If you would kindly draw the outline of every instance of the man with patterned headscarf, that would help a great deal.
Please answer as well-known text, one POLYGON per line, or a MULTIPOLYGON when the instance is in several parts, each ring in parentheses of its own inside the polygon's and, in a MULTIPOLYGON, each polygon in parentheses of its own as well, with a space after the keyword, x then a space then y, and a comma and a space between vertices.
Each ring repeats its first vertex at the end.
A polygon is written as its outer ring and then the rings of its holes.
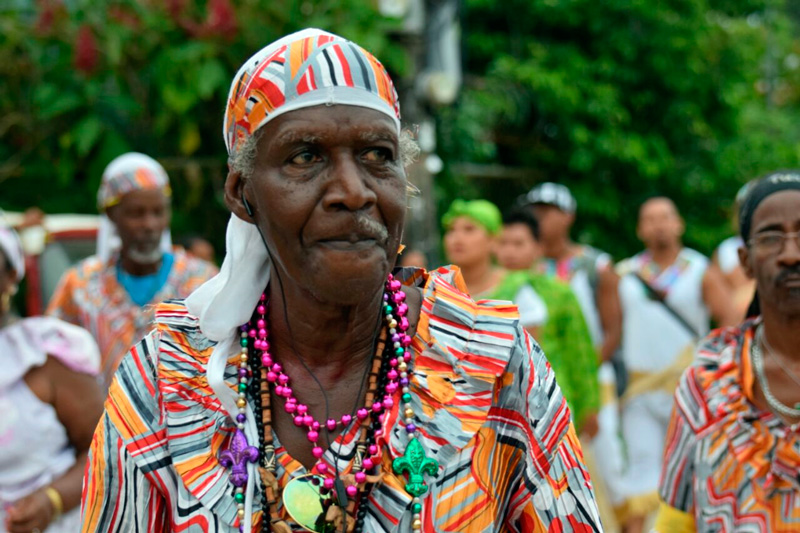
POLYGON ((97 253, 66 272, 62 278, 50 302, 47 313, 85 328, 91 332, 101 349, 101 383, 107 387, 121 358, 132 344, 144 336, 152 326, 153 313, 150 305, 169 299, 185 297, 216 273, 216 269, 208 263, 190 257, 179 249, 172 250, 169 227, 171 213, 169 179, 163 167, 153 159, 141 153, 128 153, 114 159, 104 171, 98 195, 98 207, 102 215, 98 234, 97 253))
POLYGON ((602 531, 567 405, 539 346, 519 325, 518 311, 507 302, 472 301, 457 267, 394 270, 408 204, 406 167, 414 143, 401 132, 398 100, 388 73, 375 57, 351 41, 310 28, 283 38, 255 54, 238 72, 231 90, 224 128, 230 163, 224 198, 232 213, 227 232, 226 255, 220 273, 184 300, 161 304, 156 311, 156 329, 126 355, 115 378, 91 449, 84 488, 83 532, 173 531, 198 532, 386 532, 602 531))

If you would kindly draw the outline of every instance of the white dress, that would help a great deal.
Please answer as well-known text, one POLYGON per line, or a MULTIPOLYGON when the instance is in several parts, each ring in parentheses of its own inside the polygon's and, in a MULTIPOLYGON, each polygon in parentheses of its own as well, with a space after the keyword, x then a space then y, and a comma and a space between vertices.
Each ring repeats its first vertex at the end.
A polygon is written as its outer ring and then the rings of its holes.
MULTIPOLYGON (((49 485, 75 464, 75 450, 70 446, 66 430, 57 417, 55 410, 51 405, 43 402, 30 390, 24 379, 29 370, 45 363, 48 355, 56 357, 71 369, 95 375, 99 369, 99 353, 94 341, 86 331, 53 318, 39 317, 21 320, 0 330, 0 352, 3 358, 3 370, 0 374, 0 474, 0 532, 5 532, 5 507, 41 488, 49 485)), ((74 533, 80 530, 80 507, 75 508, 63 515, 46 529, 46 533, 74 533)))

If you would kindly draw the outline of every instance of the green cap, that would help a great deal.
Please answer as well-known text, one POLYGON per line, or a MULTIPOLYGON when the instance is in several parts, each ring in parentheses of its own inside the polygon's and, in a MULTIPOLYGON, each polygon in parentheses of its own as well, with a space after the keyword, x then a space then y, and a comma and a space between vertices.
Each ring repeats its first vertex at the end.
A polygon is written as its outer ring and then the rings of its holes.
POLYGON ((485 228, 492 235, 496 235, 500 230, 502 226, 502 217, 499 209, 492 203, 486 200, 472 200, 470 201, 458 199, 453 201, 448 210, 442 217, 442 223, 445 229, 449 229, 457 217, 466 217, 485 228))

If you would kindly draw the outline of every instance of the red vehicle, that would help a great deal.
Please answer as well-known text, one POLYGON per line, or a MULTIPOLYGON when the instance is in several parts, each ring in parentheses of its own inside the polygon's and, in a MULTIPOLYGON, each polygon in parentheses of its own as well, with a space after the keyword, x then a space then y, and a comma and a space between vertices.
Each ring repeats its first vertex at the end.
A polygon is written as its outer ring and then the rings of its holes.
MULTIPOLYGON (((26 276, 23 282, 25 315, 31 316, 43 314, 59 281, 66 270, 81 260, 96 253, 96 240, 100 217, 96 215, 62 214, 45 215, 42 225, 30 227, 20 231, 20 235, 26 255, 26 276)), ((22 214, 6 212, 4 217, 12 224, 17 225, 22 218, 22 214)))

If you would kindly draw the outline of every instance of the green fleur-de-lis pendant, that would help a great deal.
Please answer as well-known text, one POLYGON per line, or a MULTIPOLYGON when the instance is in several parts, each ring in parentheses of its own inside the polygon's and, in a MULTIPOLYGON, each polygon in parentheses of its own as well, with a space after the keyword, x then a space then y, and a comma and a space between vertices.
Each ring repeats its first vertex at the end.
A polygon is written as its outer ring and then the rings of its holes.
POLYGON ((420 443, 417 438, 413 438, 409 443, 405 451, 403 456, 395 459, 392 464, 393 472, 398 475, 408 474, 407 483, 405 486, 406 491, 413 496, 417 497, 425 494, 428 488, 425 482, 423 474, 427 473, 435 478, 438 474, 439 463, 435 460, 427 457, 420 443))

